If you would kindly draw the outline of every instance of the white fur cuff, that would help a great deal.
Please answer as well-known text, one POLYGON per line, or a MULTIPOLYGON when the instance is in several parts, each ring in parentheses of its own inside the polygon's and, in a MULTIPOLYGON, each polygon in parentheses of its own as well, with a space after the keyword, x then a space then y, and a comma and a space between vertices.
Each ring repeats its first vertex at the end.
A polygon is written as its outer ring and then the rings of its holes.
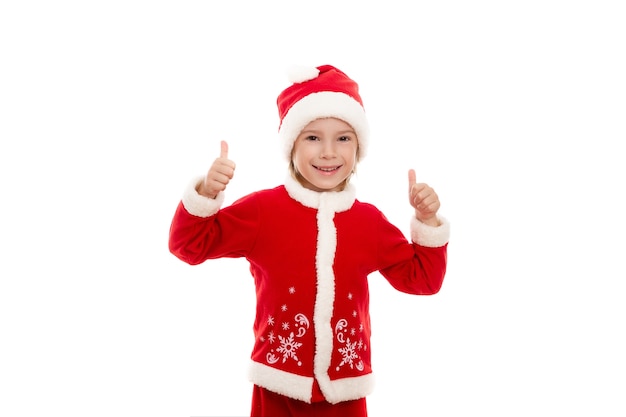
POLYGON ((198 217, 208 217, 218 212, 222 205, 224 200, 224 192, 219 192, 215 199, 213 199, 200 195, 196 190, 197 185, 204 180, 204 176, 198 177, 191 181, 185 190, 182 199, 183 206, 189 213, 198 217))
POLYGON ((436 227, 430 226, 423 223, 418 220, 413 216, 411 220, 410 228, 411 230, 411 238, 414 243, 426 247, 440 247, 448 243, 450 235, 450 223, 445 218, 439 217, 439 219, 442 224, 436 227))

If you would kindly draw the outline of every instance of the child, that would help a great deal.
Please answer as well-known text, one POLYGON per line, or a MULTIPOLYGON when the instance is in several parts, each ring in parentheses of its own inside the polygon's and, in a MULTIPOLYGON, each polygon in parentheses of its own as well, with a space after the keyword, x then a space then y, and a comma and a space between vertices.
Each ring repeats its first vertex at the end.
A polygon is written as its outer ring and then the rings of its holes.
POLYGON ((280 119, 279 136, 290 172, 284 185, 250 194, 223 208, 225 188, 235 172, 235 164, 228 159, 228 144, 221 142, 221 153, 205 176, 192 183, 184 195, 172 221, 169 244, 172 253, 189 264, 199 264, 209 259, 224 257, 245 257, 255 281, 257 300, 256 318, 254 323, 255 343, 251 357, 250 380, 254 383, 251 416, 367 416, 365 398, 373 389, 371 362, 368 275, 378 270, 396 290, 412 294, 427 295, 438 293, 445 275, 449 224, 437 215, 440 204, 437 194, 427 184, 417 184, 414 171, 409 171, 409 200, 416 213, 411 221, 411 242, 373 206, 356 200, 354 187, 349 181, 359 160, 365 155, 369 143, 368 126, 357 84, 337 68, 326 65, 315 68, 303 68, 291 75, 293 84, 280 94, 277 101, 280 119))

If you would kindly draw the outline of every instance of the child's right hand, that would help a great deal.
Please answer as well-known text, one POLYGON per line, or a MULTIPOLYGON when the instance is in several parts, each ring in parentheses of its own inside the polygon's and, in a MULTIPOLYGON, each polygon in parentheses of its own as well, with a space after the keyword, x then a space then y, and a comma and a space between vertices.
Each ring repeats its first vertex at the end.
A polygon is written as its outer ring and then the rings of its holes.
POLYGON ((199 194, 209 198, 215 198, 220 191, 224 191, 229 181, 233 178, 235 167, 235 163, 228 159, 228 145, 226 141, 221 141, 221 150, 219 158, 215 159, 204 180, 198 185, 197 190, 199 194))

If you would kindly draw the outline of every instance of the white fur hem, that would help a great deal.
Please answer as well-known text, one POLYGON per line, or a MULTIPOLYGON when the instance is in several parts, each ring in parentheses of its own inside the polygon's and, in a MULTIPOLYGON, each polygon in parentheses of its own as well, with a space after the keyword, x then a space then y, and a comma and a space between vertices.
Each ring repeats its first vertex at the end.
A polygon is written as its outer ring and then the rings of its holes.
POLYGON ((218 212, 222 205, 224 200, 224 193, 221 192, 213 199, 200 195, 196 190, 197 185, 204 180, 204 177, 198 177, 191 181, 185 190, 182 199, 183 207, 191 214, 200 217, 208 217, 218 212))
POLYGON ((448 243, 450 235, 450 223, 444 218, 440 217, 441 225, 436 227, 427 225, 421 222, 414 217, 412 217, 410 226, 412 242, 425 247, 440 247, 448 243))
POLYGON ((249 379, 252 383, 282 395, 309 403, 311 402, 313 382, 313 378, 290 373, 253 361, 250 366, 249 371, 249 379))
POLYGON ((375 380, 373 373, 368 374, 356 377, 344 378, 336 380, 329 380, 324 383, 324 387, 322 387, 322 381, 318 381, 325 397, 328 402, 334 404, 339 402, 359 399, 365 397, 373 392, 374 388, 375 380))
MULTIPOLYGON (((256 362, 252 361, 249 370, 249 381, 268 390, 282 395, 309 403, 311 403, 312 392, 314 379, 313 378, 290 373, 256 362)), ((332 380, 326 379, 324 385, 326 389, 322 388, 322 391, 327 401, 334 404, 344 401, 356 400, 370 395, 374 388, 375 381, 374 374, 370 373, 362 376, 332 380)))

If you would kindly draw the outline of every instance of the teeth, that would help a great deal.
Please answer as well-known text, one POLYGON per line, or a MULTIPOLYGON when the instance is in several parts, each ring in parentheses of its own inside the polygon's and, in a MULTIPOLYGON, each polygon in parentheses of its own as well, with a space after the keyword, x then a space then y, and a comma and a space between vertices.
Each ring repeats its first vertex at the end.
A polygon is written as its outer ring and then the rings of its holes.
POLYGON ((330 168, 328 168, 318 167, 318 169, 323 171, 328 172, 336 170, 336 167, 330 168))

